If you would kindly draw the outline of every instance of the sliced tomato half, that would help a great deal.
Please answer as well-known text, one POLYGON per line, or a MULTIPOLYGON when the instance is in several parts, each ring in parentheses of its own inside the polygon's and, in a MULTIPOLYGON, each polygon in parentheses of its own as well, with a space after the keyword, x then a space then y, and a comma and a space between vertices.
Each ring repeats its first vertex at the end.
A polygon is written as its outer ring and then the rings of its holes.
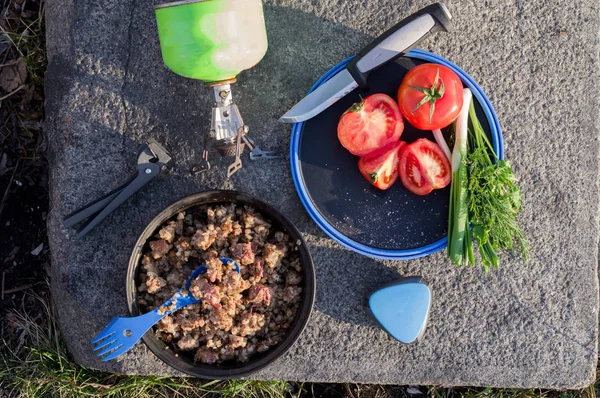
POLYGON ((398 167, 400 178, 404 186, 410 191, 418 195, 425 195, 436 189, 445 188, 451 181, 451 165, 440 147, 435 143, 426 139, 422 138, 405 147, 401 152, 398 167))
POLYGON ((396 102, 386 94, 372 94, 359 103, 355 104, 342 115, 338 124, 338 138, 341 144, 351 153, 358 156, 374 156, 385 152, 399 140, 404 128, 403 118, 396 102))
POLYGON ((386 190, 392 186, 398 177, 398 167, 400 152, 407 143, 403 141, 399 141, 385 153, 379 155, 367 157, 362 157, 359 159, 358 166, 361 173, 373 186, 382 190, 386 190))

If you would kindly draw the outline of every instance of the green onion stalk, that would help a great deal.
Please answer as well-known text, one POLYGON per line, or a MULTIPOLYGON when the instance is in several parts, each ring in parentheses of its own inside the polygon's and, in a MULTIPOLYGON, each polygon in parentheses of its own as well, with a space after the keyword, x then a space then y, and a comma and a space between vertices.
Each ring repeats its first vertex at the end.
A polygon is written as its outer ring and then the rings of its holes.
POLYGON ((462 265, 469 261, 472 265, 474 262, 474 258, 469 225, 468 208, 468 171, 467 166, 468 134, 469 105, 471 102, 472 94, 469 88, 463 89, 463 107, 456 121, 455 138, 455 142, 451 160, 452 170, 452 175, 450 199, 449 214, 448 237, 448 254, 452 262, 457 265, 462 265))

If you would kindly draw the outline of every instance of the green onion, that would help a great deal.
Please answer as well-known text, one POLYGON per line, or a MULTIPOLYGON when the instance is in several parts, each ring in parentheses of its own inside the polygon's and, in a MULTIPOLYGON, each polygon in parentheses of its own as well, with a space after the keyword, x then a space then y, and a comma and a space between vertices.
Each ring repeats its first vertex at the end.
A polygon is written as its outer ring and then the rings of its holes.
POLYGON ((469 105, 471 101, 472 93, 467 87, 463 91, 463 107, 456 121, 455 138, 455 142, 451 160, 452 168, 452 176, 449 213, 448 238, 448 254, 453 263, 460 265, 464 264, 468 260, 474 262, 469 226, 468 209, 468 179, 467 160, 468 138, 468 127, 469 105))
POLYGON ((442 134, 441 129, 433 129, 432 132, 437 143, 444 153, 449 161, 451 161, 451 153, 449 148, 442 134))

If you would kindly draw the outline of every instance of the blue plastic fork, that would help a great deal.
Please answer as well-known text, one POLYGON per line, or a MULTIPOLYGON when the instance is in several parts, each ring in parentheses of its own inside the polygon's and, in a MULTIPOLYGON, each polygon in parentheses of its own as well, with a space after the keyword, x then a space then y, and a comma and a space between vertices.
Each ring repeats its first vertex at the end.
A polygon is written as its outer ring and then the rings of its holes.
MULTIPOLYGON (((140 316, 124 318, 125 317, 116 317, 90 342, 94 346, 94 351, 100 351, 97 355, 101 357, 105 355, 101 361, 109 361, 123 354, 132 348, 152 326, 164 317, 172 313, 185 306, 201 302, 201 300, 195 298, 189 292, 190 283, 199 276, 207 271, 205 263, 196 268, 186 282, 185 287, 177 292, 163 304, 152 311, 140 316)), ((219 258, 226 265, 230 263, 234 264, 238 273, 240 272, 239 264, 230 258, 219 258)))

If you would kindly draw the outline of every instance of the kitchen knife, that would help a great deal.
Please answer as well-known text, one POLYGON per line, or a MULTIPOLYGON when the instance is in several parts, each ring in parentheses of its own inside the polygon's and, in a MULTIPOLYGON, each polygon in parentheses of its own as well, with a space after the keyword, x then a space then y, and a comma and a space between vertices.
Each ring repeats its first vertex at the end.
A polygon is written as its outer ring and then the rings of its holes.
POLYGON ((435 3, 420 10, 404 19, 373 41, 348 63, 346 69, 342 70, 303 99, 278 120, 285 123, 295 123, 307 120, 317 115, 356 88, 368 89, 367 78, 372 71, 395 60, 432 33, 440 31, 449 31, 451 27, 451 15, 445 6, 441 3, 435 3))

